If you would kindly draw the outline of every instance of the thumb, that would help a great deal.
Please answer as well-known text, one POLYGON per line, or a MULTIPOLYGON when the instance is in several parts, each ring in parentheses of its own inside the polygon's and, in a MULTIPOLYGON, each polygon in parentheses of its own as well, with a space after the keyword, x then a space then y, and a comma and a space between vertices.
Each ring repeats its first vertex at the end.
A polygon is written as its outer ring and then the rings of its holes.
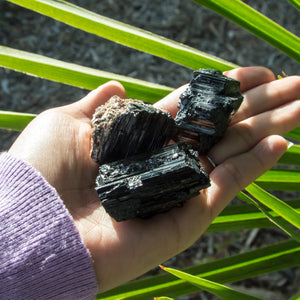
POLYGON ((126 98, 126 93, 124 88, 122 84, 116 81, 109 81, 92 91, 83 98, 74 103, 70 105, 81 114, 81 117, 86 117, 89 119, 91 119, 97 107, 103 104, 107 101, 113 96, 116 95, 122 98, 126 98))

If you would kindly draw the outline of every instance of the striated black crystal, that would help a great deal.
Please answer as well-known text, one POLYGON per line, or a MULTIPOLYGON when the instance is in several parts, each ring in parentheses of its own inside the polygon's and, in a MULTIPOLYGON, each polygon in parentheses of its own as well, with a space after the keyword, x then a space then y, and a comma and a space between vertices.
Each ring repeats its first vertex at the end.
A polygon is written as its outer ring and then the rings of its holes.
POLYGON ((217 142, 222 138, 229 124, 232 117, 241 105, 243 98, 240 91, 240 82, 223 75, 220 71, 208 69, 201 69, 193 72, 193 77, 187 89, 181 94, 178 106, 179 110, 176 116, 175 121, 178 130, 174 138, 175 141, 188 143, 201 153, 205 153, 217 142))
POLYGON ((98 107, 96 110, 92 120, 92 145, 91 156, 94 161, 100 164, 106 163, 122 159, 136 154, 154 150, 160 148, 169 141, 174 131, 175 126, 174 121, 171 115, 156 108, 151 105, 144 104, 142 101, 133 99, 122 99, 115 95, 104 105, 98 107))
POLYGON ((156 151, 142 154, 108 164, 102 165, 99 169, 99 175, 96 180, 96 190, 103 206, 109 214, 112 217, 117 221, 122 221, 137 217, 146 218, 156 214, 164 212, 176 206, 181 206, 185 200, 197 195, 201 189, 208 187, 210 183, 209 177, 205 170, 200 164, 198 158, 198 153, 185 144, 172 144, 156 151))
POLYGON ((227 77, 217 70, 201 69, 193 73, 193 77, 187 89, 180 97, 179 110, 174 121, 170 115, 140 101, 132 99, 121 99, 115 95, 107 103, 96 110, 92 122, 92 145, 91 156, 93 160, 101 164, 96 182, 96 191, 105 210, 117 221, 123 221, 137 217, 146 218, 159 213, 165 212, 176 206, 182 206, 186 200, 199 194, 200 190, 206 188, 211 184, 208 174, 199 162, 198 153, 206 153, 224 134, 232 117, 238 109, 243 99, 240 90, 240 82, 227 77), (178 143, 165 146, 172 137, 178 143))

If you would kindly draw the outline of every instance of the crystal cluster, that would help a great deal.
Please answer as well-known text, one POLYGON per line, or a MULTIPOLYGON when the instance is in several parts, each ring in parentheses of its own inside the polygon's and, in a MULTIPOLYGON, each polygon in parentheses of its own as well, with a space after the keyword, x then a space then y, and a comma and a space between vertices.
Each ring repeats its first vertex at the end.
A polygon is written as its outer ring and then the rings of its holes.
POLYGON ((232 117, 241 105, 243 98, 240 91, 240 82, 228 77, 224 76, 220 71, 208 69, 202 69, 193 72, 193 77, 188 88, 180 97, 180 101, 178 106, 179 110, 176 116, 175 120, 178 130, 174 140, 190 144, 201 153, 205 153, 217 142, 222 138, 229 124, 232 117))
POLYGON ((96 189, 102 204, 108 213, 117 221, 121 221, 137 217, 146 218, 158 213, 162 213, 176 206, 181 206, 184 201, 199 194, 199 190, 209 186, 209 178, 204 168, 200 166, 197 153, 185 144, 173 144, 154 151, 150 154, 146 153, 100 166, 96 189))
POLYGON ((189 86, 180 97, 179 108, 175 121, 169 114, 144 103, 140 100, 124 99, 114 96, 105 104, 96 109, 92 122, 92 145, 91 156, 94 161, 100 164, 98 176, 96 180, 96 189, 101 203, 112 218, 119 222, 137 217, 146 218, 169 210, 174 207, 182 206, 186 200, 199 194, 200 190, 206 188, 210 185, 210 178, 198 159, 199 153, 205 153, 223 136, 233 115, 239 107, 243 98, 240 93, 239 82, 222 75, 219 71, 207 69, 201 69, 194 72, 189 86), (174 140, 178 143, 167 145, 170 139, 174 140))
POLYGON ((158 149, 168 142, 174 133, 174 120, 170 114, 157 109, 150 105, 144 104, 142 101, 133 99, 122 99, 115 95, 104 105, 98 107, 96 110, 92 120, 92 147, 91 156, 94 161, 100 164, 111 162, 137 154, 158 149))

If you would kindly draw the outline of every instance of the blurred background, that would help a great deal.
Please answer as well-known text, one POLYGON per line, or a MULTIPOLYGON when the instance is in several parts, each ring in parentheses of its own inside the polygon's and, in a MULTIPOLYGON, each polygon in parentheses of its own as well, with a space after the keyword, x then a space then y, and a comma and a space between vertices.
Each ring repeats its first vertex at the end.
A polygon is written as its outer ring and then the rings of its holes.
MULTIPOLYGON (((249 33, 211 11, 188 0, 125 0, 121 1, 113 0, 74 0, 70 2, 90 10, 186 44, 242 66, 262 65, 268 67, 277 75, 283 71, 289 75, 300 74, 299 64, 249 33)), ((87 33, 7 2, 0 0, 0 44, 11 47, 44 55, 61 60, 162 84, 175 88, 189 81, 191 76, 191 70, 150 55, 117 44, 87 33)), ((45 109, 70 103, 83 97, 88 91, 81 89, 29 76, 9 70, 0 68, 0 110, 8 110, 22 112, 39 113, 45 109)), ((242 232, 230 232, 206 234, 194 245, 183 253, 168 261, 164 265, 180 268, 253 249, 286 238, 282 233, 274 229, 255 229, 242 232)), ((238 284, 240 289, 253 290, 265 299, 287 299, 289 294, 297 290, 300 278, 300 272, 298 268, 243 281, 238 284)), ((249 0, 245 2, 295 34, 300 32, 299 12, 286 0, 249 0)), ((0 151, 7 150, 19 133, 0 129, 0 151)), ((198 293, 181 299, 215 299, 205 293, 198 293)), ((149 273, 155 274, 160 271, 156 269, 149 273)))

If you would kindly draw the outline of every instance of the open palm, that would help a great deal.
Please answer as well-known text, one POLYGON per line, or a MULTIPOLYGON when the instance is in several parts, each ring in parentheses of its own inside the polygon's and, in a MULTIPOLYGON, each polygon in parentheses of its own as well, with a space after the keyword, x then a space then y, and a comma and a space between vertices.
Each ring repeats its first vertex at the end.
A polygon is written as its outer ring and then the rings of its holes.
MULTIPOLYGON (((136 219, 118 223, 108 216, 101 205, 94 188, 98 167, 90 158, 91 118, 96 107, 102 104, 115 94, 125 98, 125 91, 118 82, 110 82, 89 93, 85 98, 73 104, 49 110, 39 115, 23 132, 9 151, 13 155, 29 162, 54 186, 70 212, 83 239, 93 258, 100 291, 104 291, 134 278, 188 247, 203 233, 213 220, 238 192, 271 167, 285 151, 286 143, 284 139, 273 135, 286 133, 300 124, 300 81, 299 77, 291 77, 274 81, 274 76, 268 69, 256 67, 238 69, 228 72, 227 75, 241 81, 241 89, 245 96, 245 100, 223 139, 211 149, 209 155, 218 166, 210 169, 211 187, 202 191, 198 197, 191 199, 181 208, 175 208, 167 213, 158 215, 146 220, 136 219)), ((159 108, 166 110, 175 115, 179 96, 184 87, 176 90, 155 105, 159 108)))

